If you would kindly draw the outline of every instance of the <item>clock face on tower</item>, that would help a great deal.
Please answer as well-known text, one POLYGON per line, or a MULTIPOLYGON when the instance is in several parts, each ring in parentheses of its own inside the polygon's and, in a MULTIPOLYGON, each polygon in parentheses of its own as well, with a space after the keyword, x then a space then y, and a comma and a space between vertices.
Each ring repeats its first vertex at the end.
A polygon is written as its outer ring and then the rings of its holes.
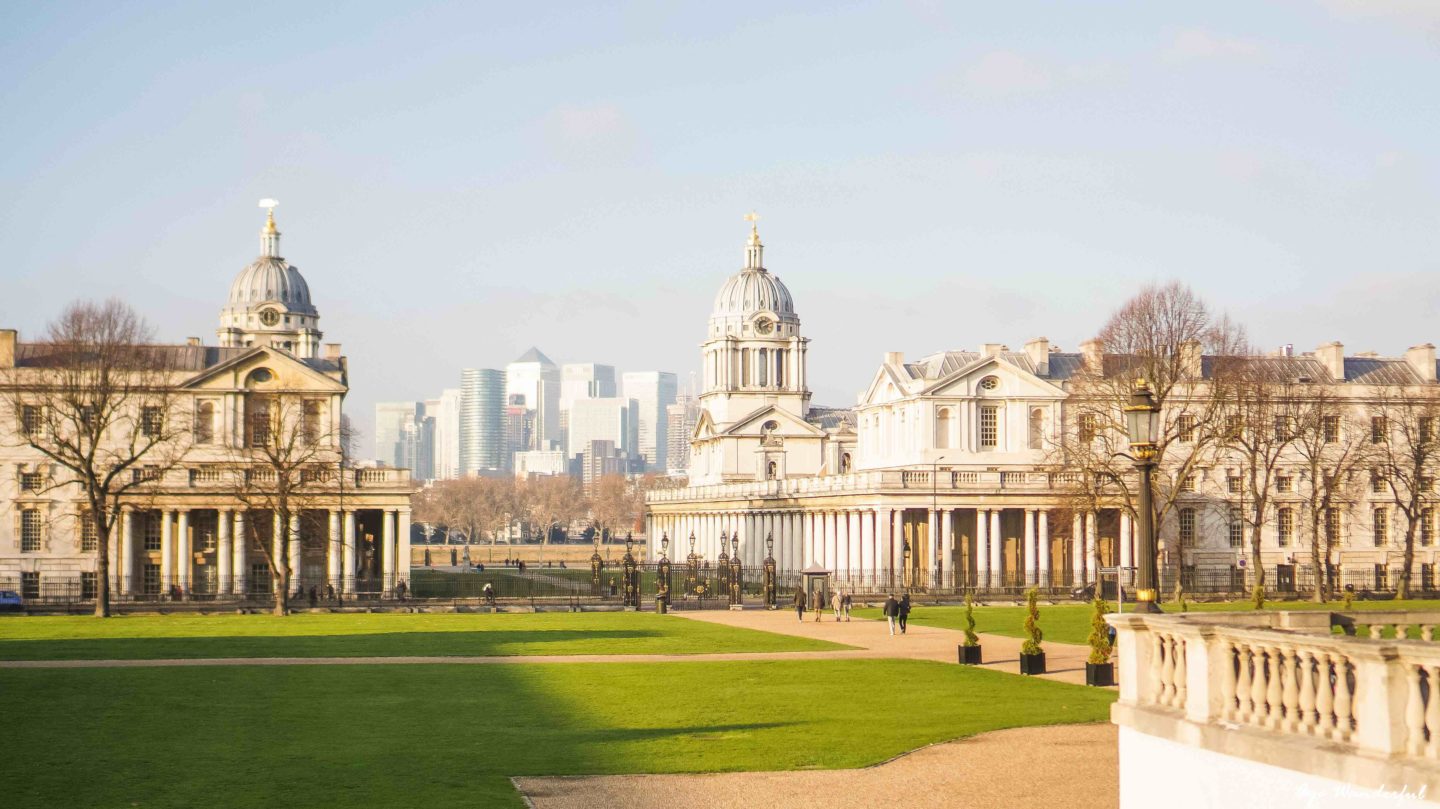
POLYGON ((279 313, 272 309, 265 309, 260 314, 260 320, 263 325, 268 326, 275 326, 279 321, 279 313))
POLYGON ((755 322, 755 329, 758 334, 767 335, 773 331, 773 325, 772 321, 765 319, 760 319, 755 322))

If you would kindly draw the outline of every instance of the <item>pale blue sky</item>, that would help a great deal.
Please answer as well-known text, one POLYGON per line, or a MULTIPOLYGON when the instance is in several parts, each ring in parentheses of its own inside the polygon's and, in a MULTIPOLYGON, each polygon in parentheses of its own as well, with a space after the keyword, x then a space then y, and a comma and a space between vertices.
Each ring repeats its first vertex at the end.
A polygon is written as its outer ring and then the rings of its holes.
POLYGON ((0 189, 4 190, 1 323, 32 335, 72 297, 121 295, 146 313, 167 339, 213 335, 232 276, 258 253, 259 197, 276 196, 286 256, 308 277, 327 340, 342 342, 353 364, 350 410, 368 434, 375 400, 419 399, 457 385, 460 367, 501 367, 534 343, 557 361, 604 361, 628 369, 694 370, 713 293, 741 265, 745 211, 759 210, 768 266, 790 286, 811 344, 810 376, 817 404, 851 404, 887 350, 921 353, 1043 336, 1073 350, 1138 283, 1178 277, 1247 324, 1258 343, 1308 350, 1324 340, 1391 354, 1440 336, 1434 317, 1440 306, 1440 3, 1433 0, 1247 0, 1240 2, 673 4, 350 4, 344 12, 306 3, 6 3, 0 12, 0 189))

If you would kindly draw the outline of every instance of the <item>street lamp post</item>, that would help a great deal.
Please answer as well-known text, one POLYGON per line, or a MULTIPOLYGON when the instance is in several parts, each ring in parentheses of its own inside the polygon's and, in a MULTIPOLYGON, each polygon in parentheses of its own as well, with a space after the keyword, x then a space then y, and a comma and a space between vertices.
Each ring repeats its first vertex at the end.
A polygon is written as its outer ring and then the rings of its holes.
POLYGON ((1152 488, 1152 474, 1157 454, 1160 417, 1159 407, 1147 383, 1142 379, 1137 381, 1128 406, 1124 408, 1129 444, 1136 468, 1140 475, 1140 486, 1137 519, 1137 543, 1136 612, 1159 613, 1158 598, 1159 577, 1158 572, 1158 550, 1153 515, 1152 488))

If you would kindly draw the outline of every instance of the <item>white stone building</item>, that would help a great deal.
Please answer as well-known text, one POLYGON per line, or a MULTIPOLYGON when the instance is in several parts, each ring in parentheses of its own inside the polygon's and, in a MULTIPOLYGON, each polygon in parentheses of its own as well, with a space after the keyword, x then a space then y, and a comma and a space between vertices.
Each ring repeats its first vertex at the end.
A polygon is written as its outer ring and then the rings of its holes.
MULTIPOLYGON (((712 560, 720 553, 720 533, 739 534, 742 560, 749 565, 763 561, 765 536, 774 536, 774 556, 784 572, 818 565, 860 585, 1013 588, 1035 584, 1059 588, 1095 581, 1101 569, 1135 564, 1133 511, 1120 499, 1078 506, 1075 472, 1055 460, 1063 429, 1076 419, 1075 380, 1087 368, 1108 367, 1097 342, 1085 343, 1080 352, 1061 352, 1044 338, 1028 341, 1020 352, 988 343, 973 351, 944 351, 913 361, 889 352, 851 412, 811 408, 805 365, 807 344, 790 290, 763 266, 761 242, 752 229, 743 269, 723 283, 701 348, 705 380, 687 487, 649 493, 646 529, 656 556, 661 536, 670 536, 674 558, 686 554, 693 534, 698 552, 712 560)), ((1240 458, 1220 453, 1172 485, 1180 490, 1158 530, 1166 579, 1242 584, 1257 561, 1266 568, 1269 585, 1280 588, 1327 568, 1343 582, 1382 589, 1392 585, 1400 559, 1400 516, 1378 485, 1336 511, 1326 529, 1337 532, 1339 549, 1332 559, 1314 559, 1300 536, 1298 482, 1304 473, 1292 452, 1279 461, 1271 507, 1261 527, 1262 559, 1254 559, 1234 528, 1240 458)), ((1434 347, 1421 344, 1400 357, 1346 356, 1339 343, 1322 346, 1312 355, 1249 358, 1312 395, 1342 399, 1360 424, 1378 396, 1429 396, 1437 384, 1434 347)), ((1437 585, 1433 510, 1423 512, 1414 571, 1419 588, 1437 585)), ((1194 379, 1179 400, 1204 393, 1214 362, 1194 351, 1194 379)))
MULTIPOLYGON (((166 371, 178 414, 189 417, 183 456, 165 468, 132 470, 145 482, 129 492, 109 549, 112 593, 121 600, 160 597, 177 591, 185 597, 213 598, 270 591, 270 572, 260 549, 242 538, 288 543, 296 588, 334 586, 345 592, 387 592, 409 577, 410 470, 342 468, 342 404, 348 389, 348 364, 337 343, 320 346, 319 318, 304 278, 281 257, 279 235, 272 214, 261 231, 262 255, 236 275, 220 319, 220 347, 201 345, 199 339, 159 348, 170 358, 166 371), (269 429, 281 398, 302 402, 307 431, 325 444, 312 457, 332 484, 305 499, 305 510, 287 526, 243 505, 232 482, 238 475, 265 474, 249 462, 256 430, 269 429)), ((21 440, 26 415, 0 415, 0 587, 20 589, 27 598, 95 593, 96 537, 80 490, 60 468, 21 440)), ((45 345, 22 342, 15 330, 0 330, 0 385, 45 386, 45 345)))

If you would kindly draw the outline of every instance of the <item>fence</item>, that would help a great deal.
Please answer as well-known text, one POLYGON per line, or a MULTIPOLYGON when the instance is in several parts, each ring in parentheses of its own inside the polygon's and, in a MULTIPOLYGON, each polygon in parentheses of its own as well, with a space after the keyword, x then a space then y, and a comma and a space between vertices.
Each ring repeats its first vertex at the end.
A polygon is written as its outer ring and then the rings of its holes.
MULTIPOLYGON (((263 608, 273 604, 273 581, 268 577, 243 580, 240 593, 233 592, 233 582, 196 582, 191 590, 175 586, 164 588, 153 582, 123 594, 112 584, 109 597, 113 607, 148 607, 213 604, 247 608, 263 608)), ((93 608, 97 587, 94 577, 25 576, 18 578, 0 577, 0 589, 19 593, 26 607, 77 609, 93 608)), ((402 579, 396 592, 385 594, 380 579, 346 578, 338 589, 332 589, 325 581, 302 578, 291 583, 291 604, 311 603, 315 606, 341 606, 351 603, 370 603, 409 596, 407 583, 402 579)))

